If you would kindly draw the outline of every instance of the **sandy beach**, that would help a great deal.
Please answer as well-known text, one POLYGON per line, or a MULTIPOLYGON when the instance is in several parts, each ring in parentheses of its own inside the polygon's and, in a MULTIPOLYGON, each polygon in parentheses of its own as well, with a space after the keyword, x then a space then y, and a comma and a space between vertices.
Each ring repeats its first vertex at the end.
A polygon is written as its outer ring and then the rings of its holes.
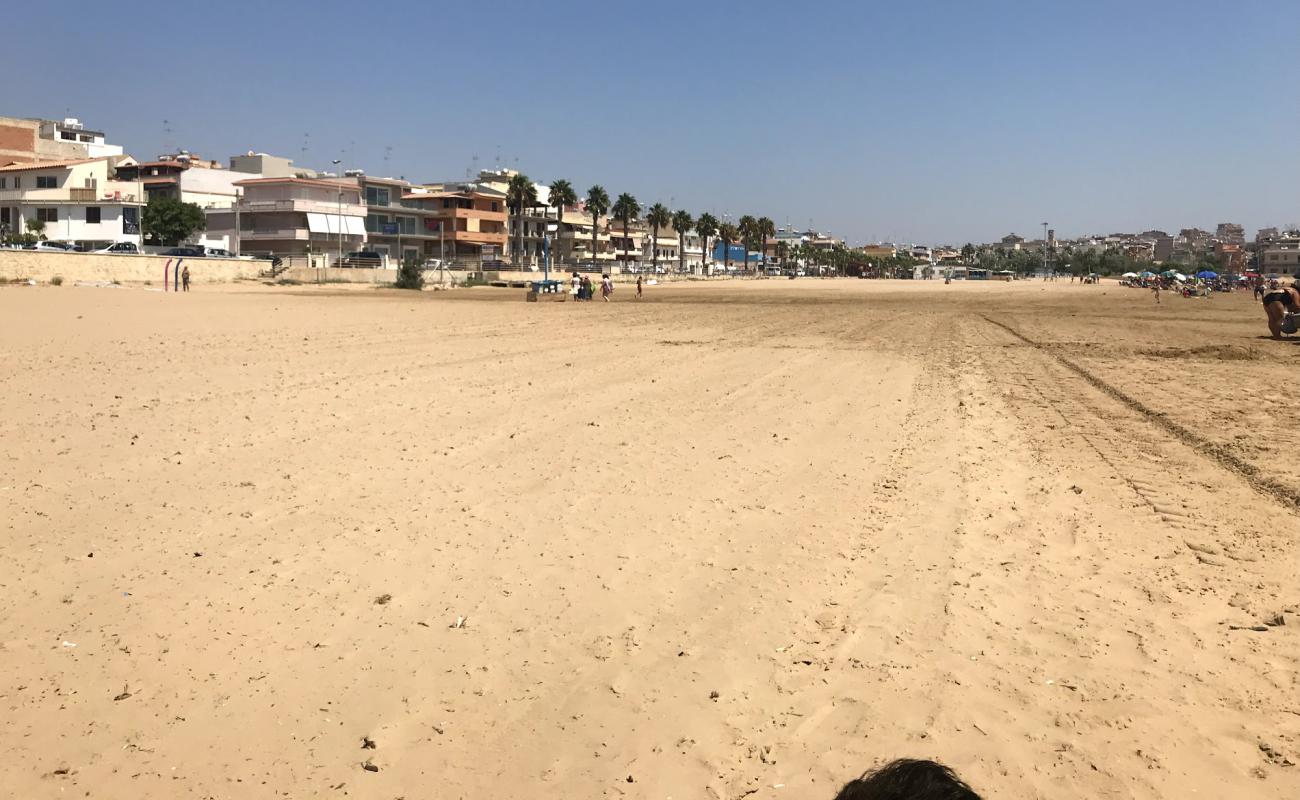
POLYGON ((1191 300, 1104 285, 778 280, 652 287, 639 304, 620 286, 613 303, 523 303, 522 292, 489 288, 418 294, 372 288, 224 286, 173 296, 142 288, 0 287, 0 718, 0 795, 25 798, 789 798, 829 800, 847 779, 896 756, 941 759, 988 798, 1294 798, 1300 795, 1300 464, 1296 458, 1298 343, 1266 341, 1263 312, 1247 295, 1191 300))

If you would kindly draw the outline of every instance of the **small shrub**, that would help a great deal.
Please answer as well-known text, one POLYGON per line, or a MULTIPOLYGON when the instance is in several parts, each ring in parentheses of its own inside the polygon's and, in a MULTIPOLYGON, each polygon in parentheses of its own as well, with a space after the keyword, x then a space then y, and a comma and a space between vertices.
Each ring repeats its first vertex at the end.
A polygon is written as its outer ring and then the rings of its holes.
POLYGON ((56 286, 61 286, 63 283, 63 277, 58 275, 54 275, 50 281, 51 285, 56 286))
POLYGON ((399 267, 397 279, 394 284, 396 288, 416 290, 421 290, 424 285, 423 269, 417 261, 407 261, 399 267))

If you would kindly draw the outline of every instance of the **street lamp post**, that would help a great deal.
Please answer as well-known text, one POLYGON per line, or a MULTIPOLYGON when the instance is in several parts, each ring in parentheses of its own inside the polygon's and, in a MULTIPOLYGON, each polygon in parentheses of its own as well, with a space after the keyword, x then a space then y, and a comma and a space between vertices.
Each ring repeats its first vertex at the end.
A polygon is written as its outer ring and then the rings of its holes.
POLYGON ((1047 262, 1048 244, 1048 238, 1047 234, 1049 223, 1045 221, 1042 224, 1044 232, 1043 237, 1042 262, 1043 276, 1045 280, 1048 278, 1047 262))
MULTIPOLYGON (((338 226, 337 255, 336 266, 341 266, 343 248, 342 245, 342 207, 343 193, 341 185, 342 179, 342 173, 341 169, 336 169, 336 178, 340 184, 337 197, 338 203, 338 217, 337 222, 338 226)), ((338 168, 341 163, 341 159, 335 159, 331 162, 338 168)))

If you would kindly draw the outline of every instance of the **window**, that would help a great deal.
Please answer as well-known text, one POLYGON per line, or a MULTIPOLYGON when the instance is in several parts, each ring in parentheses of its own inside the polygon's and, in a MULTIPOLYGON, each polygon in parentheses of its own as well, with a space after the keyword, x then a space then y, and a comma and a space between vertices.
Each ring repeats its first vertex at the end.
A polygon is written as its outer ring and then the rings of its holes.
POLYGON ((55 207, 36 208, 36 220, 47 223, 58 221, 58 209, 55 207))
POLYGON ((71 141, 77 140, 75 134, 67 131, 60 132, 60 138, 64 140, 71 141))
POLYGON ((48 189, 57 188, 57 178, 54 176, 36 176, 36 189, 48 189))
POLYGON ((499 207, 497 201, 496 203, 495 201, 491 203, 491 211, 495 212, 499 211, 499 207))
POLYGON ((11 223, 11 212, 9 207, 0 207, 0 226, 7 229, 11 223))
POLYGON ((365 190, 366 202, 367 205, 373 205, 386 206, 390 205, 390 193, 388 188, 372 186, 367 186, 365 190))
POLYGON ((99 224, 101 221, 101 207, 86 207, 86 224, 99 224))
POLYGON ((415 232, 415 219, 411 217, 397 217, 396 220, 399 225, 399 231, 404 235, 413 235, 415 232))
POLYGON ((5 189, 6 187, 7 178, 5 177, 0 177, 0 189, 5 189))
MULTIPOLYGON (((140 234, 139 221, 139 209, 136 207, 126 207, 122 209, 123 229, 123 234, 140 234)), ((244 217, 245 221, 249 217, 244 217)))
POLYGON ((21 176, 14 176, 14 184, 12 188, 17 189, 21 188, 21 176))

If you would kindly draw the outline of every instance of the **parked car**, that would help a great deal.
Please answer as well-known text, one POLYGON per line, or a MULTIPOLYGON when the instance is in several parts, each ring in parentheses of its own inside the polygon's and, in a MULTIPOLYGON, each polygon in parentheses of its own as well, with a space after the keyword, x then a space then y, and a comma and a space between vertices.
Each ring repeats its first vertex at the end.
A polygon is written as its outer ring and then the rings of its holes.
POLYGON ((204 249, 207 257, 214 258, 236 258, 235 254, 228 250, 221 248, 205 247, 204 249))
POLYGON ((175 257, 205 257, 206 254, 203 248, 195 247, 176 247, 164 251, 161 255, 175 257))
POLYGON ((374 251, 354 251, 346 254, 346 256, 338 262, 338 267, 351 268, 378 268, 382 266, 384 261, 384 257, 381 253, 374 251))
POLYGON ((67 252, 76 252, 77 248, 73 245, 68 243, 53 241, 42 240, 23 248, 29 250, 67 252))
POLYGON ((95 253, 104 254, 130 254, 137 255, 141 254, 140 248, 133 242, 119 242, 104 248, 94 251, 95 253))

